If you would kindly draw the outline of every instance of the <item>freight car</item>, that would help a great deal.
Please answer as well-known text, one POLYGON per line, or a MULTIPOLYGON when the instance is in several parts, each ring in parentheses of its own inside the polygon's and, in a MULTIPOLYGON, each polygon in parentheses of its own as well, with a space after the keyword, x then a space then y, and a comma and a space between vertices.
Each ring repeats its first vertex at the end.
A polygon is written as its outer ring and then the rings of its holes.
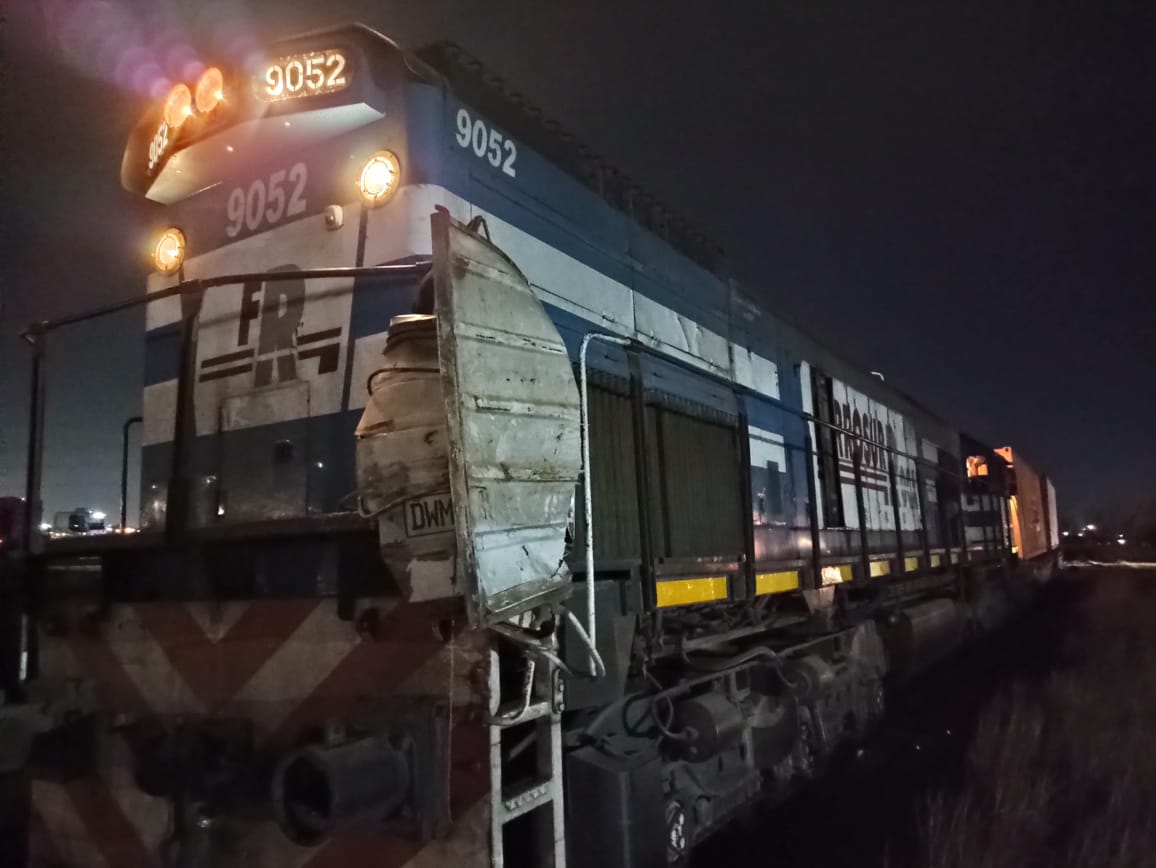
POLYGON ((27 733, 70 729, 72 750, 32 764, 33 858, 66 865, 586 865, 645 867, 685 862, 693 846, 756 800, 783 798, 884 715, 886 691, 1002 617, 1024 583, 1022 560, 1044 573, 1056 561, 1054 539, 1017 525, 1042 502, 1040 476, 967 437, 920 404, 767 311, 725 275, 716 246, 449 45, 406 54, 378 33, 353 25, 270 45, 257 67, 212 67, 171 91, 134 129, 122 164, 125 187, 164 205, 145 297, 30 329, 34 378, 27 552, 18 560, 24 594, 20 676, 10 695, 38 698, 4 710, 27 733), (44 360, 56 331, 135 305, 145 310, 140 533, 50 541, 36 534, 44 418, 44 360))

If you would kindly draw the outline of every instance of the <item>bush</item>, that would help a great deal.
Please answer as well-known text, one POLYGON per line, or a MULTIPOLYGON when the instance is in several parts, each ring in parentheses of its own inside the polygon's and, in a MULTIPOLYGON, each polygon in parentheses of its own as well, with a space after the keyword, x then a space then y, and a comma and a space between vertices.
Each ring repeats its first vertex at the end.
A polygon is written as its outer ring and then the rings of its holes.
POLYGON ((1042 683, 1016 686, 998 696, 982 714, 967 754, 962 785, 956 791, 928 796, 923 805, 919 864, 931 868, 1087 868, 1151 868, 1156 865, 1156 600, 1142 591, 1156 588, 1156 575, 1107 576, 1084 602, 1082 624, 1064 643, 1062 665, 1042 683))

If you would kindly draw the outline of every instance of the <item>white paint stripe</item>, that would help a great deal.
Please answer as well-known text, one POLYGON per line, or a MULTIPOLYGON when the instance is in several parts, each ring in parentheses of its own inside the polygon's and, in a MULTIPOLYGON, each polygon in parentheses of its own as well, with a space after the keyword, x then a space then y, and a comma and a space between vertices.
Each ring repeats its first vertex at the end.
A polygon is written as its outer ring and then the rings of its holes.
POLYGON ((71 643, 65 639, 54 637, 43 637, 39 645, 38 652, 38 663, 41 673, 53 679, 82 679, 87 677, 87 673, 82 669, 77 660, 71 643))
MULTIPOLYGON (((379 263, 409 256, 431 256, 429 216, 439 204, 462 222, 483 215, 495 241, 526 275, 542 300, 590 322, 594 328, 633 338, 673 358, 773 398, 780 397, 777 364, 612 279, 541 240, 437 185, 414 185, 402 189, 388 207, 369 212, 365 262, 379 263)), ((364 408, 366 395, 356 376, 364 372, 376 342, 376 334, 355 341, 355 379, 348 405, 350 409, 364 408)), ((244 261, 244 249, 234 244, 192 259, 188 267, 202 277, 213 263, 223 265, 244 261)), ((251 242, 254 257, 276 245, 289 246, 284 233, 292 231, 294 238, 309 230, 306 220, 259 235, 259 242, 251 242)), ((158 407, 159 419, 146 406, 146 443, 168 442, 172 437, 170 416, 158 407)), ((172 281, 154 275, 149 284, 152 290, 172 281)), ((170 320, 158 315, 149 319, 149 328, 170 320)), ((254 270, 266 262, 243 262, 254 270)), ((315 240, 310 247, 325 247, 315 240)), ((332 412, 314 407, 316 413, 332 412)), ((209 430, 199 422, 198 431, 209 430)), ((316 261, 317 265, 338 264, 316 261)))
POLYGON ((112 739, 121 744, 122 756, 113 764, 102 769, 104 779, 110 794, 117 803, 126 819, 135 830, 138 837, 148 852, 157 852, 169 834, 171 823, 171 802, 165 799, 150 796, 138 788, 129 765, 131 761, 124 739, 114 735, 112 739))
POLYGON ((779 433, 773 432, 753 426, 749 426, 748 430, 751 437, 755 437, 769 441, 769 442, 781 444, 785 443, 785 439, 783 435, 779 433))
POLYGON ((1156 570, 1156 562, 1111 561, 1065 561, 1063 566, 1074 568, 1112 568, 1116 567, 1128 569, 1149 570, 1156 570))
POLYGON ((490 832, 489 813, 489 799, 483 798, 459 817, 454 818, 452 834, 448 839, 430 841, 418 854, 405 863, 403 868, 445 868, 450 865, 456 868, 490 868, 489 837, 490 832))
POLYGON ((486 697, 480 690, 480 684, 476 676, 487 661, 489 650, 483 633, 464 633, 458 635, 451 644, 445 646, 427 660, 399 684, 396 691, 397 695, 415 695, 445 698, 450 694, 452 677, 452 701, 455 706, 485 703, 486 697))
MULTIPOLYGON (((273 732, 299 703, 313 692, 360 642, 350 623, 339 619, 331 600, 318 605, 291 635, 236 694, 231 704, 236 712, 250 716, 259 730, 273 732)), ((389 609, 379 603, 379 608, 389 609)))
MULTIPOLYGON (((599 327, 637 340, 689 364, 723 376, 769 396, 778 398, 777 366, 773 362, 730 342, 727 338, 608 277, 532 235, 479 208, 440 186, 416 187, 409 203, 427 214, 439 203, 459 220, 483 215, 495 243, 518 265, 543 300, 587 320, 599 327), (732 359, 736 350, 742 361, 736 366, 732 359)), ((427 219, 425 234, 412 252, 427 255, 431 248, 427 219)))
POLYGON ((143 420, 141 433, 142 445, 147 446, 171 441, 173 437, 177 401, 178 381, 176 378, 145 386, 142 399, 143 420))
MULTIPOLYGON (((146 329, 150 331, 160 327, 177 323, 181 321, 181 311, 180 298, 175 296, 165 299, 150 301, 146 306, 146 329)), ((177 275, 164 275, 154 271, 148 276, 146 291, 150 295, 161 290, 174 286, 180 281, 177 275)))
POLYGON ((316 849, 299 846, 290 841, 274 822, 257 822, 247 828, 239 850, 245 854, 245 868, 299 868, 306 863, 317 853, 316 849))
POLYGON ((143 625, 131 607, 115 607, 104 632, 106 643, 128 676, 134 683, 152 710, 159 714, 187 714, 204 712, 203 704, 172 665, 160 645, 143 625))
POLYGON ((49 838, 49 844, 63 863, 71 868, 110 868, 109 864, 97 847, 85 824, 77 812, 71 798, 62 784, 45 781, 34 781, 31 788, 33 806, 44 826, 49 838))
POLYGON ((186 603, 186 610, 201 628, 208 640, 215 644, 223 638, 251 605, 251 601, 231 601, 218 604, 192 603, 186 603))

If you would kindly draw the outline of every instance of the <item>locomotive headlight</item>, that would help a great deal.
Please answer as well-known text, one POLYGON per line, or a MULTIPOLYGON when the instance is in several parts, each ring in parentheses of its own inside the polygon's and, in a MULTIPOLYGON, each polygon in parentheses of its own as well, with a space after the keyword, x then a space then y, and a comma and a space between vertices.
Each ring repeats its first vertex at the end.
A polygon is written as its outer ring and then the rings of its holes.
POLYGON ((400 175, 400 169, 397 157, 389 151, 378 151, 363 166, 358 181, 359 192, 367 205, 374 206, 382 204, 390 198, 397 188, 400 175))
POLYGON ((187 118, 193 114, 193 97, 189 88, 184 84, 176 84, 169 93, 166 99, 163 111, 163 119, 169 127, 175 129, 182 125, 187 118))
POLYGON ((221 70, 216 67, 209 67, 203 72, 196 85, 195 89, 194 100, 197 111, 201 113, 208 113, 223 101, 224 80, 221 70))
POLYGON ((154 265, 158 271, 167 274, 172 274, 178 271, 183 263, 186 251, 186 239, 184 233, 178 228, 172 227, 165 230, 158 236, 154 246, 152 256, 154 265))

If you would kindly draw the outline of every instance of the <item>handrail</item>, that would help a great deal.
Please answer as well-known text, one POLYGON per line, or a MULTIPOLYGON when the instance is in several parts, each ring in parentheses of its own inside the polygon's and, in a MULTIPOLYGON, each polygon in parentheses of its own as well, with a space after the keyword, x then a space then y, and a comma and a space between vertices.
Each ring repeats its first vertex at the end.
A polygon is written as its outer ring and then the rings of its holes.
POLYGON ((259 280, 266 281, 304 280, 345 277, 391 277, 402 279, 425 275, 432 263, 428 259, 412 263, 371 266, 336 267, 267 272, 240 272, 209 278, 192 278, 151 293, 102 306, 80 313, 30 324, 21 336, 31 344, 35 337, 63 327, 180 295, 192 295, 210 288, 259 280))
MULTIPOLYGON (((240 285, 254 280, 273 281, 371 277, 403 281, 426 275, 431 264, 428 259, 412 263, 369 266, 334 267, 268 272, 243 272, 186 280, 145 295, 101 306, 79 313, 30 324, 21 336, 33 347, 29 441, 29 469, 26 492, 26 545, 31 552, 35 542, 39 520, 36 505, 39 501, 44 424, 44 336, 60 328, 174 297, 200 297, 205 290, 226 285, 240 285)), ((749 394, 784 411, 801 420, 850 439, 854 445, 853 456, 861 444, 867 444, 888 454, 910 460, 917 466, 932 468, 937 476, 948 477, 960 484, 967 482, 965 474, 942 466, 936 461, 869 438, 865 434, 819 418, 776 397, 757 392, 678 358, 662 356, 663 360, 697 375, 726 385, 738 394, 749 394)), ((825 454, 821 448, 805 450, 812 456, 819 457, 825 454)), ((644 344, 631 341, 641 352, 654 351, 644 344)), ((180 438, 184 432, 177 431, 175 437, 180 438)))
MULTIPOLYGON (((45 374, 46 336, 55 330, 173 297, 188 297, 198 301, 207 289, 250 282, 370 277, 402 281, 424 276, 432 265, 428 259, 411 263, 370 266, 336 267, 274 271, 243 272, 183 280, 174 285, 140 296, 100 306, 78 313, 30 324, 21 335, 32 349, 30 388, 27 472, 25 494, 24 550, 29 553, 41 553, 42 537, 39 531, 46 389, 45 374)), ((185 325, 182 341, 182 368, 186 367, 195 323, 191 320, 196 316, 186 312, 183 318, 185 325)), ((185 432, 179 423, 174 429, 173 457, 179 456, 185 432)), ((166 530, 179 534, 185 529, 168 527, 171 516, 166 515, 166 530)), ((188 370, 182 370, 179 377, 180 382, 188 381, 188 370)), ((182 415, 182 407, 178 406, 178 424, 182 415)), ((170 492, 174 481, 170 478, 170 492)))
POLYGON ((128 496, 129 435, 131 427, 137 424, 143 424, 143 416, 135 415, 127 418, 122 427, 122 443, 120 515, 119 531, 124 534, 127 522, 128 496))

